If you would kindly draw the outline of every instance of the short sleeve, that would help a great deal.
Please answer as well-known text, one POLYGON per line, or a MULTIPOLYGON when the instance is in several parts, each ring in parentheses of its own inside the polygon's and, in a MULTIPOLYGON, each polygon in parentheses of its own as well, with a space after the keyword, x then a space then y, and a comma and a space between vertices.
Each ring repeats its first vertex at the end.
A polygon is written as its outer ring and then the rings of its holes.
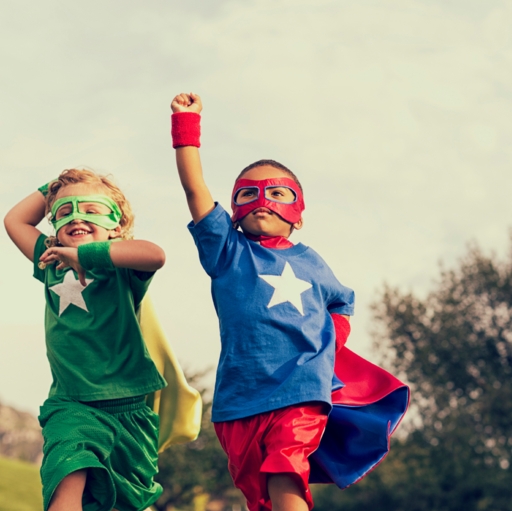
POLYGON ((330 268, 326 265, 330 274, 328 279, 331 283, 328 294, 327 305, 328 312, 331 314, 337 314, 350 316, 354 314, 355 304, 355 293, 352 289, 341 284, 330 268))
POLYGON ((153 277, 156 272, 144 272, 136 270, 128 269, 118 269, 125 272, 125 276, 128 280, 133 295, 134 301, 134 306, 136 310, 138 308, 148 289, 153 277))
POLYGON ((205 271, 211 278, 215 278, 221 274, 223 269, 228 266, 234 255, 238 241, 238 232, 233 228, 231 220, 227 212, 217 203, 213 211, 195 225, 192 221, 188 226, 188 228, 193 237, 198 250, 201 263, 205 271))
POLYGON ((44 283, 45 279, 45 270, 40 269, 38 265, 40 256, 44 253, 47 248, 45 244, 47 237, 42 233, 38 238, 36 242, 34 247, 33 268, 33 276, 38 280, 44 283))
POLYGON ((334 314, 346 315, 350 316, 354 314, 355 302, 355 294, 353 290, 343 285, 338 283, 337 293, 334 298, 328 306, 328 310, 330 314, 336 313, 334 314))

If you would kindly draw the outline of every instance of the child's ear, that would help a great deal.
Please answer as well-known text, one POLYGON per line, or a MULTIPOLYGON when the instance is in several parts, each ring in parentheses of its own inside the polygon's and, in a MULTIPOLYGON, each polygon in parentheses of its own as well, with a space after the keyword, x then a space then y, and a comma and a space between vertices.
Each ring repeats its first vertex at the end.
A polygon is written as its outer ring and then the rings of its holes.
POLYGON ((293 229, 298 230, 300 230, 302 228, 303 224, 303 218, 301 217, 299 221, 293 224, 292 225, 293 229))
POLYGON ((121 235, 121 228, 122 227, 118 226, 114 229, 109 231, 109 239, 115 239, 120 237, 121 235))

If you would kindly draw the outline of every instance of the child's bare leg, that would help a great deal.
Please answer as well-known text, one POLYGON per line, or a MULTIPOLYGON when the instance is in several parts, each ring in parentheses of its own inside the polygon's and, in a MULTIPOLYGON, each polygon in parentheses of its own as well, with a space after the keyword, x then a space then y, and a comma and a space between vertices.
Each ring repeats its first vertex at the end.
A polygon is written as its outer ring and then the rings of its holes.
POLYGON ((87 470, 79 470, 70 474, 63 479, 57 487, 52 497, 48 511, 82 511, 82 498, 87 476, 87 470))
POLYGON ((273 474, 268 476, 268 480, 267 485, 273 511, 308 511, 308 506, 303 495, 303 490, 296 480, 290 474, 273 474))

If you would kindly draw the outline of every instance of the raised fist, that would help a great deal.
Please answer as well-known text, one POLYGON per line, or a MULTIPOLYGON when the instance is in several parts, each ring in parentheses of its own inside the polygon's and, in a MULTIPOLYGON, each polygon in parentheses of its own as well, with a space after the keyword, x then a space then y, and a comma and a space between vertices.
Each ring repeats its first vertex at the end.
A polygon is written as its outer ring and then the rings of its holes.
POLYGON ((181 93, 176 96, 173 100, 171 104, 171 108, 173 113, 180 112, 194 112, 199 114, 202 109, 202 104, 200 96, 196 94, 192 93, 181 93))

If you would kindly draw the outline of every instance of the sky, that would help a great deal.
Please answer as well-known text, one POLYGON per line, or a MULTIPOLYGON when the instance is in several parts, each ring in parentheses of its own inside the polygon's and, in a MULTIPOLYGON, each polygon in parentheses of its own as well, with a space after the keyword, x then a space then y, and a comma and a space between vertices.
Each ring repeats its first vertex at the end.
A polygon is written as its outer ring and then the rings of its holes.
MULTIPOLYGON (((203 98, 201 153, 206 180, 215 199, 227 208, 234 179, 243 167, 264 157, 278 160, 298 174, 305 191, 304 228, 290 239, 313 247, 327 261, 341 282, 355 290, 357 306, 348 346, 373 361, 379 360, 379 351, 372 345, 370 304, 378 299, 385 283, 424 296, 434 285, 440 262, 453 267, 472 241, 504 258, 510 249, 512 126, 512 3, 499 0, 208 0, 146 0, 91 0, 87 2, 3 0, 0 22, 0 169, 0 215, 66 168, 85 166, 112 176, 130 200, 136 215, 134 236, 160 244, 167 253, 167 262, 149 288, 168 338, 183 367, 190 373, 212 368, 204 382, 211 386, 220 348, 217 321, 211 300, 209 279, 201 268, 192 238, 185 227, 190 218, 176 171, 169 131, 169 104, 176 93, 193 91, 203 98)), ((0 401, 36 413, 47 393, 51 380, 45 353, 43 325, 44 305, 42 285, 32 277, 32 268, 0 228, 0 345, 0 401)))

